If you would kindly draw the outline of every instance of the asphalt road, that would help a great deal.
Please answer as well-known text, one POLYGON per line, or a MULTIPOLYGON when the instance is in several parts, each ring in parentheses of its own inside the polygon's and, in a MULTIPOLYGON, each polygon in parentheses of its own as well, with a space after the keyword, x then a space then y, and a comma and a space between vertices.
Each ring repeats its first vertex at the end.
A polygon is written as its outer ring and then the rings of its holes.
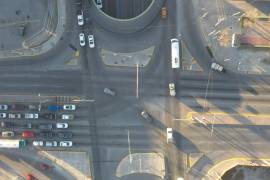
MULTIPOLYGON (((58 47, 57 51, 52 51, 47 62, 37 62, 29 61, 22 67, 15 62, 0 67, 0 93, 7 94, 33 94, 78 96, 85 100, 95 100, 95 102, 82 102, 77 104, 78 109, 75 113, 76 119, 69 122, 70 126, 67 131, 73 132, 74 148, 56 148, 57 150, 72 151, 88 151, 92 153, 90 160, 93 166, 92 170, 94 179, 100 180, 105 179, 117 179, 111 169, 116 169, 117 164, 128 152, 127 129, 130 133, 131 147, 132 152, 150 152, 155 151, 164 153, 168 159, 168 177, 173 178, 184 175, 185 169, 183 153, 223 151, 244 151, 255 156, 257 151, 267 151, 269 132, 269 127, 253 127, 215 126, 212 134, 211 127, 200 125, 194 125, 172 119, 177 118, 185 118, 189 110, 200 112, 207 108, 213 111, 223 111, 227 113, 237 113, 250 112, 260 114, 269 114, 268 106, 270 89, 268 76, 240 75, 229 72, 227 74, 209 73, 209 65, 210 61, 199 33, 197 29, 196 18, 189 14, 190 6, 189 1, 169 1, 168 5, 169 13, 168 19, 159 23, 159 19, 155 19, 148 29, 131 36, 120 36, 102 29, 92 21, 82 28, 69 29, 64 39, 66 47, 68 43, 77 44, 78 32, 84 32, 88 35, 95 32, 96 49, 78 47, 80 54, 81 70, 38 70, 48 63, 57 62, 59 56, 57 52, 65 54, 64 46, 58 47), (149 66, 139 70, 139 99, 136 98, 136 69, 109 68, 104 66, 99 55, 99 50, 108 43, 107 47, 120 51, 125 46, 131 50, 142 49, 150 44, 156 45, 160 50, 155 56, 149 66), (170 66, 170 39, 175 37, 182 38, 205 71, 199 72, 173 71, 170 66), (173 127, 176 133, 176 145, 166 143, 166 127, 173 127), (154 123, 150 124, 144 121, 139 116, 139 112, 145 108, 155 119, 154 123), (168 84, 173 81, 176 85, 177 96, 175 98, 169 97, 168 84), (102 93, 105 86, 116 91, 117 96, 113 98, 102 93), (147 41, 141 44, 137 39, 144 39, 144 34, 147 41), (102 41, 105 36, 109 38, 106 43, 102 41), (157 36, 157 38, 148 38, 151 33, 153 37, 157 36), (177 11, 180 6, 183 11, 177 11), (119 41, 110 41, 113 39, 119 39, 119 41), (136 42, 132 47, 130 42, 136 42)), ((13 120, 18 126, 30 121, 34 124, 55 122, 43 119, 35 120, 23 120, 13 120)), ((143 175, 137 174, 134 178, 148 179, 143 175)), ((19 135, 24 129, 17 128, 15 132, 19 135)), ((71 11, 75 17, 75 12, 78 7, 74 6, 71 11)), ((72 18, 70 24, 76 25, 76 18, 72 18)), ((43 140, 39 135, 40 130, 36 129, 38 139, 43 140)), ((87 17, 87 8, 84 3, 83 8, 87 17)), ((53 128, 54 133, 61 131, 53 128)))

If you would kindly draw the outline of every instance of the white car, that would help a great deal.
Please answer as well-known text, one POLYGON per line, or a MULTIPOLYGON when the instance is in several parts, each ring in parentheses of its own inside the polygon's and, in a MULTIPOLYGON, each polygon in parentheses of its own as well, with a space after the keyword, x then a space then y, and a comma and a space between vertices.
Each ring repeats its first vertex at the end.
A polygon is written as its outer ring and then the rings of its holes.
POLYGON ((90 48, 94 48, 95 46, 94 40, 94 36, 92 35, 88 35, 88 39, 89 45, 90 48))
POLYGON ((96 4, 99 9, 101 9, 103 7, 102 2, 102 0, 96 0, 96 4))
POLYGON ((170 96, 175 96, 176 94, 175 88, 175 84, 173 83, 169 83, 169 90, 170 96))
POLYGON ((36 113, 25 113, 25 119, 37 119, 38 118, 38 114, 36 113))
POLYGON ((5 113, 0 113, 0 118, 6 118, 7 116, 7 114, 5 113))
POLYGON ((60 141, 60 146, 63 147, 71 147, 73 143, 71 142, 73 141, 60 141))
POLYGON ((173 133, 173 129, 171 128, 167 128, 167 143, 170 142, 174 142, 173 133))
POLYGON ((16 118, 18 119, 21 118, 21 114, 19 114, 13 113, 15 114, 11 113, 9 114, 9 118, 13 119, 16 118))
POLYGON ((70 114, 62 114, 62 119, 65 120, 73 120, 74 119, 74 115, 70 114))
POLYGON ((66 123, 56 123, 56 128, 63 129, 64 128, 68 128, 68 124, 66 123))
POLYGON ((57 147, 57 142, 55 141, 46 141, 45 144, 46 147, 57 147))
POLYGON ((79 26, 83 26, 84 24, 83 12, 81 10, 81 14, 79 14, 77 15, 78 23, 79 26))
POLYGON ((225 71, 224 67, 218 64, 213 62, 211 65, 211 69, 215 70, 219 72, 225 72, 225 71))
POLYGON ((80 33, 79 36, 80 46, 83 46, 81 47, 85 46, 86 42, 85 44, 85 37, 84 33, 80 33))
POLYGON ((64 110, 76 110, 76 106, 72 104, 64 104, 63 107, 64 110))
POLYGON ((43 146, 44 145, 43 141, 33 141, 33 146, 43 146))

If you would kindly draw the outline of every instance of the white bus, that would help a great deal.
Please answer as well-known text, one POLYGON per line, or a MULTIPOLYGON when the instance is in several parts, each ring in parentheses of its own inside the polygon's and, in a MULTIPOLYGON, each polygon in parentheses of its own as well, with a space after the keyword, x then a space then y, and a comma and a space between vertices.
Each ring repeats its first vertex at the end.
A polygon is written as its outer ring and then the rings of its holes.
POLYGON ((171 54, 172 68, 180 68, 180 64, 179 51, 179 43, 178 39, 171 39, 171 54))

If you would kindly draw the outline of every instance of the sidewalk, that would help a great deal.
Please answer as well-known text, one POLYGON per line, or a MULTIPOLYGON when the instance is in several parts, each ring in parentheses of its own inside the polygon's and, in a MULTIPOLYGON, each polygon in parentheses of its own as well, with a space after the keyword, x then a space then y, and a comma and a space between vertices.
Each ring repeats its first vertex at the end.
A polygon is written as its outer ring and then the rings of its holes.
MULTIPOLYGON (((50 22, 48 22, 50 27, 50 29, 55 29, 55 31, 54 32, 50 32, 50 34, 46 33, 50 36, 47 36, 48 40, 44 40, 44 38, 42 43, 40 38, 34 39, 40 43, 31 42, 32 46, 34 44, 41 44, 34 47, 28 48, 24 48, 12 50, 0 51, 0 59, 9 58, 29 57, 30 56, 37 56, 45 53, 52 49, 57 43, 60 39, 65 30, 66 18, 66 0, 57 0, 57 6, 58 18, 56 22, 55 20, 55 24, 50 24, 50 22), (55 26, 55 28, 53 27, 51 26, 55 26)), ((48 29, 44 28, 43 30, 44 32, 48 29)), ((45 23, 45 26, 49 25, 45 23)))

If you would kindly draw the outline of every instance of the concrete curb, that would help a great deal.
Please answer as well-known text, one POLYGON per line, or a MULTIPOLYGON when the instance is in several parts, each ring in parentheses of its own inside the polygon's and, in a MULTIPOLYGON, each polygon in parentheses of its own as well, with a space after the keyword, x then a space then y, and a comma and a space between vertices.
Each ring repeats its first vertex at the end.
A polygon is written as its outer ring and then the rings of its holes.
POLYGON ((51 50, 57 43, 60 39, 65 30, 66 18, 66 0, 57 0, 58 17, 57 24, 55 30, 47 41, 38 46, 28 49, 22 49, 24 48, 12 50, 0 51, 0 59, 9 58, 15 58, 24 57, 37 56, 45 53, 51 50))

